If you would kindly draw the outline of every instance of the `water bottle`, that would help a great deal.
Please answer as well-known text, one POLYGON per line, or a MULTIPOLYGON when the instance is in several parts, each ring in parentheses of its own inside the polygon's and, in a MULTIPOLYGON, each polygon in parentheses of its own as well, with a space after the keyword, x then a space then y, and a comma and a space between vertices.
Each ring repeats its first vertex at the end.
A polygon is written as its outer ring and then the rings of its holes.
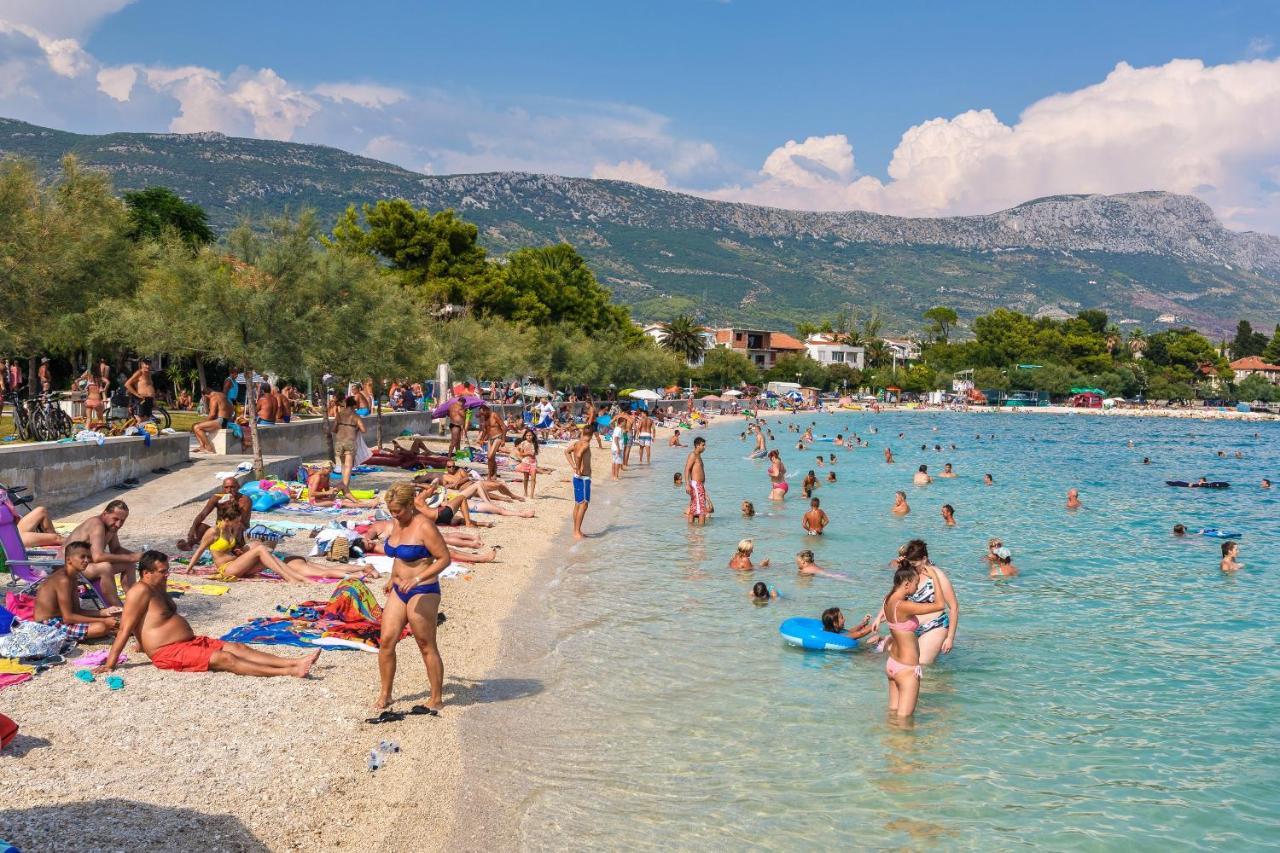
POLYGON ((384 761, 382 756, 378 750, 371 750, 368 757, 367 766, 369 771, 373 772, 383 766, 384 761))
POLYGON ((400 752, 400 747, 397 741, 390 741, 382 740, 378 746, 378 750, 383 756, 400 752))

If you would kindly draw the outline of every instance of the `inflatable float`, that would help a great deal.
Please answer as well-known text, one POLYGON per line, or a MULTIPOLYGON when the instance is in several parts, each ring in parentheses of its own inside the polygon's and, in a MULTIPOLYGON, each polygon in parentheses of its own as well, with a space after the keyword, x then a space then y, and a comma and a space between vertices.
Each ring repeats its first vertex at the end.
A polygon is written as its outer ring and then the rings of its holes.
POLYGON ((1169 480, 1165 482, 1170 487, 1199 488, 1224 489, 1229 487, 1229 483, 1220 481, 1200 483, 1198 482, 1191 482, 1176 480, 1169 480))
POLYGON ((1241 538, 1243 534, 1240 532, 1223 530, 1216 528, 1206 528, 1199 531, 1201 535, 1208 537, 1224 539, 1232 539, 1241 538))
POLYGON ((788 644, 810 650, 833 651, 851 651, 857 647, 859 641, 843 635, 825 631, 820 619, 801 617, 792 617, 782 622, 779 628, 779 633, 788 644))

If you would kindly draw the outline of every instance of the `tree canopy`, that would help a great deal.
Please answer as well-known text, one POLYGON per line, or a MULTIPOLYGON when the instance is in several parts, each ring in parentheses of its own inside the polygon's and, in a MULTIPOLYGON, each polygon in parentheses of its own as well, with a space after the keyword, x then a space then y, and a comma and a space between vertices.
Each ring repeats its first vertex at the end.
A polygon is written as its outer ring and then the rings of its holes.
POLYGON ((124 196, 132 226, 130 236, 136 240, 157 240, 168 230, 174 231, 194 249, 213 241, 214 234, 208 223, 207 213, 198 205, 187 202, 168 188, 156 186, 142 190, 126 192, 124 196))

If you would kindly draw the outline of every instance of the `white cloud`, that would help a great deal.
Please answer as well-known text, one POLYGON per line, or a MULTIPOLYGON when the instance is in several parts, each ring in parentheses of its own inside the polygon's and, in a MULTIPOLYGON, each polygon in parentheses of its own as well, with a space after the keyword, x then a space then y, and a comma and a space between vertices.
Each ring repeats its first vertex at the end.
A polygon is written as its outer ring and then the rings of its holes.
POLYGON ((137 69, 130 65, 114 68, 103 68, 98 71, 96 78, 99 90, 119 102, 127 102, 138 76, 137 69))
POLYGON ((843 136, 814 138, 775 149, 753 182, 711 193, 717 197, 811 209, 866 209, 906 215, 932 215, 994 211, 1040 196, 1063 193, 1116 192, 1155 189, 1197 194, 1236 225, 1280 227, 1280 200, 1268 186, 1267 172, 1280 164, 1280 60, 1257 60, 1209 67, 1198 60, 1175 60, 1157 67, 1135 68, 1121 62, 1102 82, 1073 92, 1049 96, 1029 106, 1012 126, 1004 124, 989 110, 971 110, 950 118, 937 118, 907 129, 894 152, 886 181, 854 173, 852 148, 843 136))
POLYGON ((407 100, 409 95, 401 89, 371 84, 351 83, 339 83, 319 84, 312 91, 320 96, 339 103, 347 102, 367 108, 381 108, 407 100))
POLYGON ((0 0, 0 19, 25 26, 54 38, 71 38, 81 41, 102 20, 128 6, 134 0, 0 0))
POLYGON ((612 164, 600 163, 593 167, 591 174, 591 178, 608 179, 626 181, 660 189, 669 189, 669 182, 667 176, 664 172, 641 160, 632 159, 622 161, 612 164))

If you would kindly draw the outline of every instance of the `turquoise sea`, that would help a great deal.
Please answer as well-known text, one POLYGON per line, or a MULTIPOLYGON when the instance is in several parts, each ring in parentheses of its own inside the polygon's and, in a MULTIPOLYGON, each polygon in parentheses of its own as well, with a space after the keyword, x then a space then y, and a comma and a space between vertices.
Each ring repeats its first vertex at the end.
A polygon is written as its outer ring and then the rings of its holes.
POLYGON ((718 511, 706 529, 691 529, 681 515, 687 499, 670 481, 687 451, 657 447, 652 475, 630 473, 620 485, 599 478, 586 529, 603 534, 564 552, 523 601, 497 682, 524 685, 518 701, 493 702, 477 721, 485 741, 468 744, 487 789, 516 804, 513 827, 525 849, 811 849, 841 847, 964 849, 1255 849, 1280 845, 1280 608, 1268 598, 1278 577, 1280 491, 1259 489, 1262 476, 1280 481, 1280 425, 1069 416, 853 413, 794 418, 818 435, 857 432, 872 445, 854 450, 821 443, 802 453, 783 422, 770 423, 793 479, 788 501, 770 504, 764 463, 746 461, 740 420, 706 429, 708 489, 718 511), (802 652, 784 645, 776 629, 782 619, 840 605, 850 622, 875 611, 890 585, 888 564, 901 542, 921 536, 957 588, 961 609, 957 647, 927 671, 913 728, 888 721, 883 655, 802 652), (833 522, 825 538, 802 536, 800 481, 822 450, 837 455, 837 481, 817 490, 833 522), (1218 570, 1219 540, 1170 534, 1173 524, 1240 529, 1243 572, 1227 577, 1218 570), (981 558, 992 535, 1012 549, 1020 577, 993 583, 981 558), (735 543, 748 535, 775 567, 742 575, 725 568, 735 543), (811 546, 820 565, 848 574, 848 581, 797 578, 792 555, 811 546), (921 462, 937 473, 949 461, 960 477, 916 488, 910 478, 921 462), (776 585, 784 597, 763 607, 749 601, 749 585, 759 578, 776 585), (1171 489, 1163 481, 1203 477, 1232 483, 1222 491, 1171 489), (894 490, 906 490, 913 512, 903 519, 888 513, 894 490), (1067 487, 1080 488, 1083 510, 1064 510, 1067 487), (955 505, 959 527, 942 527, 941 504, 955 505), (740 517, 742 499, 755 501, 757 517, 740 517), (899 461, 883 463, 887 443, 899 461))

